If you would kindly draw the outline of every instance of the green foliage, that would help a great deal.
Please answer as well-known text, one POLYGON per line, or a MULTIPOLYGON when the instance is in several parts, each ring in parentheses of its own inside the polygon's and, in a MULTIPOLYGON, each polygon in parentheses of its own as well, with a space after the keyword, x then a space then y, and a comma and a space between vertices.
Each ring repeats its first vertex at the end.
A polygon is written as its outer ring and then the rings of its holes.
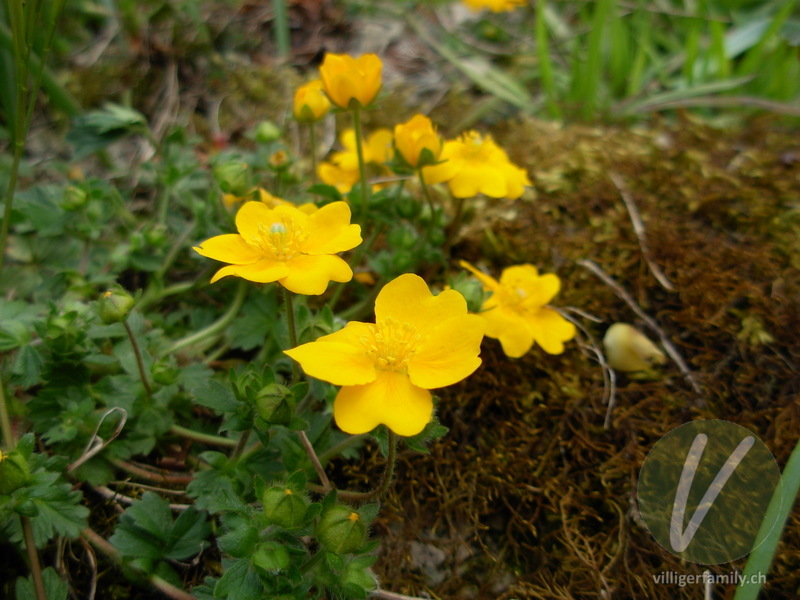
POLYGON ((134 502, 121 517, 115 532, 109 540, 127 559, 131 559, 135 565, 146 572, 171 573, 171 569, 159 561, 176 560, 184 560, 201 552, 207 545, 206 539, 211 531, 211 527, 205 519, 203 514, 191 507, 186 509, 173 521, 169 503, 152 492, 146 492, 139 501, 134 502))
MULTIPOLYGON (((47 600, 67 600, 69 590, 67 584, 61 579, 53 568, 49 567, 43 570, 42 575, 45 593, 47 600)), ((27 578, 18 578, 15 587, 15 594, 16 600, 37 600, 32 575, 27 578)))

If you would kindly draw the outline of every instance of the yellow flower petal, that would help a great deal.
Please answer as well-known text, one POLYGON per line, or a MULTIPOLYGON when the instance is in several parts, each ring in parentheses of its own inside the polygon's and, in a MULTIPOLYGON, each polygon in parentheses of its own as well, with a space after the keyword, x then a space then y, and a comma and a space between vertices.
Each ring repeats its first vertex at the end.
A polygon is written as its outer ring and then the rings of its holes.
POLYGON ((527 320, 517 313, 502 306, 495 306, 478 314, 486 323, 486 336, 499 340, 506 355, 512 358, 519 358, 530 350, 534 342, 534 334, 527 320))
POLYGON ((352 249, 357 246, 363 241, 360 233, 361 229, 359 225, 350 224, 351 212, 347 203, 342 201, 326 205, 310 216, 308 220, 308 240, 303 246, 303 252, 310 254, 332 254, 352 249))
POLYGON ((540 307, 549 303, 559 292, 561 285, 560 280, 555 274, 546 274, 539 276, 536 267, 530 264, 525 264, 505 268, 499 280, 501 285, 517 292, 522 299, 523 304, 528 307, 540 307))
POLYGON ((376 300, 375 306, 376 322, 389 318, 401 323, 406 323, 414 327, 421 333, 427 333, 445 319, 467 314, 466 301, 460 293, 454 290, 446 290, 434 297, 422 277, 412 274, 403 274, 383 287, 376 300))
POLYGON ((285 263, 266 259, 262 259, 254 263, 243 265, 232 265, 224 267, 218 270, 212 278, 210 283, 213 283, 224 277, 234 275, 258 283, 269 283, 277 281, 287 275, 289 271, 285 263))
POLYGON ((486 326, 483 320, 475 315, 465 315, 458 317, 446 319, 424 336, 408 366, 408 373, 412 383, 420 388, 431 389, 444 387, 458 382, 470 375, 480 366, 481 360, 478 355, 486 326))
POLYGON ((238 264, 245 264, 254 262, 260 259, 262 256, 260 252, 247 244, 240 234, 224 234, 209 239, 203 242, 199 246, 192 248, 197 252, 203 256, 224 262, 238 264))
POLYGON ((359 339, 369 334, 369 325, 352 321, 344 329, 320 338, 315 341, 284 352, 289 356, 300 363, 305 373, 312 377, 338 385, 361 385, 376 380, 377 374, 373 360, 367 355, 359 339))
POLYGON ((325 292, 330 281, 347 282, 352 279, 353 273, 348 264, 338 256, 330 255, 299 255, 285 262, 288 274, 278 281, 290 291, 300 294, 309 295, 319 295, 325 292))
POLYGON ((533 317, 528 321, 536 342, 546 352, 550 354, 561 354, 564 350, 564 342, 572 339, 576 333, 575 325, 565 319, 554 310, 547 308, 543 308, 533 317))
POLYGON ((469 270, 483 285, 486 290, 489 291, 495 292, 499 290, 501 286, 499 282, 490 276, 482 272, 467 262, 462 260, 458 264, 463 268, 469 270))
POLYGON ((272 208, 259 201, 252 201, 244 203, 236 214, 235 221, 238 232, 245 240, 253 238, 258 235, 258 224, 271 222, 273 218, 272 208))
POLYGON ((406 374, 392 371, 380 371, 375 381, 364 385, 346 386, 341 389, 334 402, 334 417, 338 426, 347 433, 356 434, 369 432, 382 423, 399 435, 412 436, 420 433, 431 419, 433 408, 432 396, 429 391, 413 385, 406 374))
POLYGON ((368 136, 364 149, 365 157, 365 162, 382 164, 392 159, 393 152, 393 133, 388 129, 378 129, 368 136))

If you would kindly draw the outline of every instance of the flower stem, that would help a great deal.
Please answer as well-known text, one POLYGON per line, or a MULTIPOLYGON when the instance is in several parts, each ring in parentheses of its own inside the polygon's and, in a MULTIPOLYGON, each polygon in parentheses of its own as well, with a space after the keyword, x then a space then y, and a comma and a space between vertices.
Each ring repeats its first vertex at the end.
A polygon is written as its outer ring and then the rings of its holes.
POLYGON ((317 165, 317 148, 316 139, 315 124, 313 121, 308 123, 309 131, 309 137, 312 171, 311 176, 313 186, 314 185, 318 184, 317 165))
POLYGON ((199 432, 186 428, 174 424, 170 429, 170 432, 183 438, 211 445, 226 447, 236 447, 238 443, 236 440, 215 435, 199 432))
POLYGON ((278 55, 281 59, 288 59, 290 52, 290 36, 289 25, 286 2, 285 0, 273 0, 275 37, 278 55))
MULTIPOLYGON (((393 480, 396 462, 397 450, 397 435, 389 429, 388 438, 388 450, 386 466, 380 483, 373 491, 365 492, 337 491, 337 496, 343 500, 359 502, 363 503, 375 499, 380 499, 389 488, 393 480)), ((322 489, 312 485, 308 485, 309 489, 321 493, 325 493, 322 489)))
POLYGON ((237 315, 243 304, 246 296, 247 288, 244 281, 240 281, 233 301, 227 312, 218 320, 204 329, 191 335, 184 337, 177 341, 164 352, 163 351, 162 356, 173 354, 179 350, 197 343, 220 333, 229 325, 237 315))
POLYGON ((463 211, 465 202, 465 198, 456 198, 456 211, 454 216, 448 227, 444 249, 445 255, 449 254, 450 249, 460 228, 461 220, 463 216, 463 211))
POLYGON ((417 170, 418 176, 423 192, 423 194, 429 206, 431 213, 430 221, 426 232, 429 237, 436 224, 436 210, 428 187, 424 179, 421 168, 417 170))
POLYGON ((123 321, 123 325, 127 333, 133 348, 140 377, 144 385, 148 397, 152 398, 152 390, 147 377, 141 352, 135 336, 127 321, 128 320, 123 321))
POLYGON ((37 600, 47 600, 42 577, 42 572, 31 523, 30 519, 25 516, 20 516, 23 533, 26 549, 30 563, 30 567, 37 600))
POLYGON ((317 455, 309 439, 304 431, 298 431, 298 435, 305 450, 320 480, 325 494, 327 494, 332 488, 331 484, 317 455))
POLYGON ((2 228, 0 231, 0 274, 4 267, 10 224, 13 201, 15 193, 23 146, 21 142, 17 142, 14 147, 13 160, 9 177, 8 187, 6 192, 2 228))
MULTIPOLYGON (((9 449, 13 448, 15 444, 15 440, 7 405, 3 380, 0 374, 0 431, 2 431, 3 445, 4 447, 9 449)), ((1 368, 0 373, 2 373, 1 368)))
POLYGON ((248 429, 242 433, 237 443, 231 458, 235 459, 240 457, 244 450, 251 433, 252 429, 248 429))
POLYGON ((362 218, 366 218, 368 213, 369 191, 369 187, 367 183, 366 172, 366 167, 364 159, 361 124, 360 113, 360 106, 353 108, 353 119, 360 178, 361 186, 362 208, 363 213, 362 218))
MULTIPOLYGON (((293 305, 292 293, 287 289, 283 287, 285 308, 286 312, 290 342, 290 348, 294 348, 298 345, 296 328, 295 315, 293 305)), ((300 374, 296 361, 292 360, 292 381, 296 383, 300 381, 300 374)))

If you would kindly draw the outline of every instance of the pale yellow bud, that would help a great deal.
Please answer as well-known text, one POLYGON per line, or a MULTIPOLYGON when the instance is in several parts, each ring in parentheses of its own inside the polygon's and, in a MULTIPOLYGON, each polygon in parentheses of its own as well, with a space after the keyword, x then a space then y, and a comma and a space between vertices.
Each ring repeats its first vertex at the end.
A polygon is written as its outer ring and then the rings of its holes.
POLYGON ((627 323, 614 323, 607 331, 603 340, 608 365, 615 370, 628 372, 648 370, 653 364, 663 364, 666 359, 662 351, 649 339, 637 329, 627 323))

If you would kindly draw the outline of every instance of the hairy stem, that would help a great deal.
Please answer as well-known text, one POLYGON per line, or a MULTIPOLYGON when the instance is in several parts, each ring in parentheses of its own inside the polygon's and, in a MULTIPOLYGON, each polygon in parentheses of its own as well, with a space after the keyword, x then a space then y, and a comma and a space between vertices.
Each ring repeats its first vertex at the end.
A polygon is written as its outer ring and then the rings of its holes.
POLYGON ((366 165, 364 159, 362 133, 360 114, 360 107, 353 108, 353 119, 355 135, 361 187, 362 219, 366 218, 368 213, 369 193, 369 188, 366 176, 366 165))
POLYGON ((36 546, 30 518, 25 516, 20 516, 24 539, 29 562, 37 600, 47 600, 42 577, 42 571, 38 553, 36 546))
POLYGON ((152 398, 152 390, 146 373, 142 356, 138 343, 134 334, 126 319, 123 323, 125 329, 131 342, 134 352, 139 373, 148 397, 152 398))

